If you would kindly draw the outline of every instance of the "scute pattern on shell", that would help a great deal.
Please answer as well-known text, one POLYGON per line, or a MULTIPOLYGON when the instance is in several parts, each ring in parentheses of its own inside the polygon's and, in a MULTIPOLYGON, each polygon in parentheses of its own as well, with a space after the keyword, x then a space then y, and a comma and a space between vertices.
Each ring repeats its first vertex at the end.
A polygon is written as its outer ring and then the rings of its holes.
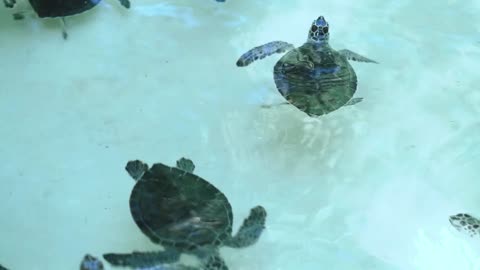
POLYGON ((141 230, 152 242, 161 244, 168 247, 172 247, 182 250, 190 250, 205 245, 213 245, 218 246, 231 235, 233 216, 231 206, 223 193, 207 181, 193 174, 187 173, 180 169, 167 166, 158 162, 152 166, 135 185, 132 191, 130 199, 130 209, 135 222, 141 230))

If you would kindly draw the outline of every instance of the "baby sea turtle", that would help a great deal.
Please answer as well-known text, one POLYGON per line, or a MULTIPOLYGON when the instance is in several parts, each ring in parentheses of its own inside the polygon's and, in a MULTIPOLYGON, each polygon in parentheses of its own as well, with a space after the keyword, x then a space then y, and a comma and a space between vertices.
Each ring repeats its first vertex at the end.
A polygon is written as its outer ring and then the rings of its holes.
POLYGON ((374 61, 349 50, 335 50, 329 46, 329 25, 322 15, 312 22, 307 40, 302 46, 295 48, 292 44, 281 41, 273 41, 249 50, 238 59, 236 65, 240 67, 246 66, 257 60, 262 59, 275 53, 283 53, 288 51, 275 65, 273 70, 275 83, 278 90, 287 101, 280 104, 291 104, 310 116, 318 116, 332 112, 346 105, 352 105, 360 102, 363 98, 352 98, 357 88, 357 78, 354 70, 347 60, 352 60, 361 62, 378 63, 374 61))
MULTIPOLYGON (((5 6, 5 7, 9 8, 13 8, 15 6, 16 2, 16 0, 3 0, 3 2, 5 6)), ((1 267, 0 269, 1 270, 1 267)))
POLYGON ((236 235, 232 236, 232 225, 233 219, 232 208, 226 196, 214 186, 205 180, 193 174, 195 166, 191 160, 182 158, 177 161, 176 167, 172 167, 159 163, 154 164, 150 169, 146 163, 139 160, 129 161, 125 168, 128 173, 136 182, 130 197, 130 208, 134 221, 144 234, 154 243, 162 245, 165 250, 156 252, 135 252, 127 254, 117 254, 109 253, 103 255, 104 259, 114 266, 124 266, 139 269, 152 269, 149 267, 161 267, 161 269, 199 269, 176 263, 182 253, 195 255, 202 261, 201 269, 210 270, 227 270, 228 268, 219 253, 218 249, 223 246, 238 248, 250 246, 256 243, 265 227, 267 211, 261 206, 257 206, 251 209, 249 215, 244 221, 236 235))
POLYGON ((89 254, 86 254, 80 264, 80 270, 104 270, 104 267, 102 262, 97 258, 89 254))
MULTIPOLYGON (((60 18, 62 23, 62 34, 64 39, 67 39, 68 35, 67 33, 66 26, 65 17, 66 17, 82 13, 91 9, 97 5, 101 0, 29 0, 29 2, 36 14, 41 18, 60 18)), ((20 11, 13 14, 13 18, 16 20, 21 20, 25 18, 25 14, 28 11, 20 11)), ((13 8, 15 4, 15 0, 3 0, 6 7, 13 8)), ((124 7, 128 9, 130 8, 130 0, 119 0, 120 4, 124 7)))
POLYGON ((458 213, 460 214, 453 215, 449 217, 449 220, 452 226, 456 228, 459 232, 465 233, 471 236, 471 237, 476 236, 480 236, 480 220, 474 217, 469 214, 463 213, 458 213))

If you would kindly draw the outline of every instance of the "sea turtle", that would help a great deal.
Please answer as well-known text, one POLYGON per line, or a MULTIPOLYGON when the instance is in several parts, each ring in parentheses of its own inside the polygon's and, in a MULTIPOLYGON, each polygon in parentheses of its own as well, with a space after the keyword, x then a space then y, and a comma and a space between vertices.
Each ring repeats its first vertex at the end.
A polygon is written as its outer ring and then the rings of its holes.
MULTIPOLYGON (((91 9, 97 5, 101 0, 33 0, 29 0, 29 2, 36 14, 41 18, 60 18, 62 23, 62 35, 65 40, 68 36, 66 28, 65 16, 66 17, 82 13, 91 9)), ((28 13, 30 11, 22 10, 24 11, 19 11, 13 14, 13 18, 16 20, 21 20, 25 18, 25 13, 28 13)), ((12 8, 15 6, 16 0, 3 0, 6 7, 12 8)), ((128 9, 130 8, 130 0, 118 0, 122 6, 128 9)))
POLYGON ((249 215, 244 221, 236 235, 232 236, 232 228, 233 216, 231 206, 226 196, 214 186, 205 180, 193 174, 195 166, 190 159, 182 158, 177 161, 176 167, 170 167, 161 163, 154 164, 150 169, 146 163, 139 160, 132 160, 127 163, 125 169, 136 182, 130 196, 130 211, 135 222, 144 234, 154 243, 162 245, 165 250, 156 252, 135 252, 127 254, 120 254, 108 253, 103 255, 104 259, 114 266, 125 266, 137 269, 151 269, 156 266, 165 269, 199 269, 177 263, 181 254, 191 254, 197 256, 202 262, 201 269, 210 270, 224 270, 228 269, 218 250, 221 246, 241 248, 255 244, 261 235, 265 227, 267 211, 261 206, 257 206, 251 209, 249 215))
POLYGON ((89 254, 86 254, 80 264, 80 270, 103 270, 104 268, 103 263, 97 258, 89 254))
POLYGON ((460 214, 453 215, 449 217, 449 221, 453 227, 459 231, 460 232, 465 233, 471 236, 471 237, 476 236, 480 236, 480 220, 476 218, 469 214, 463 213, 458 213, 460 214))
POLYGON ((312 24, 309 30, 307 40, 302 46, 295 48, 292 44, 281 41, 273 41, 249 50, 240 57, 236 63, 237 67, 244 67, 257 60, 262 59, 273 54, 288 52, 274 65, 274 81, 278 90, 287 101, 279 104, 291 104, 310 116, 320 116, 336 110, 345 105, 352 105, 360 102, 363 98, 352 98, 357 88, 357 78, 354 70, 347 60, 352 60, 362 62, 379 63, 349 50, 335 50, 329 46, 329 23, 320 15, 312 24))
MULTIPOLYGON (((3 0, 3 2, 5 6, 5 7, 9 8, 13 8, 15 6, 16 2, 16 0, 3 0)), ((0 269, 1 270, 1 267, 0 269)))

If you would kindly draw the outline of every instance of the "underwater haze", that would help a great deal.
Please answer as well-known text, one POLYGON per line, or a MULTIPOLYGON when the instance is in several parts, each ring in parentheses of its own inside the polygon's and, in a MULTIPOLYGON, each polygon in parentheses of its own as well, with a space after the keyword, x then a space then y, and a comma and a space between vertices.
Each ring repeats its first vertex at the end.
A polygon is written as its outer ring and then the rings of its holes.
MULTIPOLYGON (((462 234, 450 225, 448 216, 463 212, 480 216, 480 119, 480 1, 460 0, 275 1, 229 0, 223 3, 212 0, 132 0, 130 10, 123 9, 116 0, 104 0, 93 10, 67 18, 68 40, 62 39, 60 19, 41 19, 30 15, 21 21, 12 20, 12 11, 0 4, 0 264, 11 270, 54 270, 79 269, 80 260, 87 252, 99 258, 103 253, 160 250, 136 226, 130 213, 128 200, 134 183, 124 168, 128 160, 140 159, 150 164, 159 162, 172 166, 181 156, 195 161, 195 172, 225 193, 234 209, 234 233, 253 206, 262 205, 268 212, 265 230, 256 245, 243 249, 222 248, 220 252, 231 270, 480 270, 480 238, 462 234), (323 15, 330 25, 330 45, 335 49, 349 49, 379 62, 375 64, 350 62, 358 75, 358 88, 355 97, 364 97, 363 101, 319 117, 310 117, 293 106, 262 106, 284 101, 273 81, 273 67, 282 55, 276 54, 243 68, 234 65, 246 50, 270 41, 281 40, 300 46, 305 42, 311 22, 323 15)), ((105 269, 116 269, 104 261, 105 269)))

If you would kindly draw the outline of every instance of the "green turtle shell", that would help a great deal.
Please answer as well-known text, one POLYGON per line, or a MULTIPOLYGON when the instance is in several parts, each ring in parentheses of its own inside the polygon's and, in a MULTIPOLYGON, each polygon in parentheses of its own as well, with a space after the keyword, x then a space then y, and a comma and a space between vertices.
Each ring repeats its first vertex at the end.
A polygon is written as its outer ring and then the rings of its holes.
POLYGON ((233 216, 231 206, 224 194, 210 183, 195 175, 176 168, 157 163, 152 166, 135 185, 130 196, 130 208, 134 221, 145 235, 153 242, 166 247, 173 247, 180 250, 190 250, 207 245, 221 245, 226 238, 231 237, 233 216))
POLYGON ((277 89, 288 101, 299 109, 311 116, 319 116, 334 111, 346 104, 353 96, 357 88, 357 78, 354 70, 345 57, 333 49, 327 44, 320 45, 310 42, 308 42, 300 47, 292 50, 287 53, 278 61, 274 67, 274 79, 277 89))

